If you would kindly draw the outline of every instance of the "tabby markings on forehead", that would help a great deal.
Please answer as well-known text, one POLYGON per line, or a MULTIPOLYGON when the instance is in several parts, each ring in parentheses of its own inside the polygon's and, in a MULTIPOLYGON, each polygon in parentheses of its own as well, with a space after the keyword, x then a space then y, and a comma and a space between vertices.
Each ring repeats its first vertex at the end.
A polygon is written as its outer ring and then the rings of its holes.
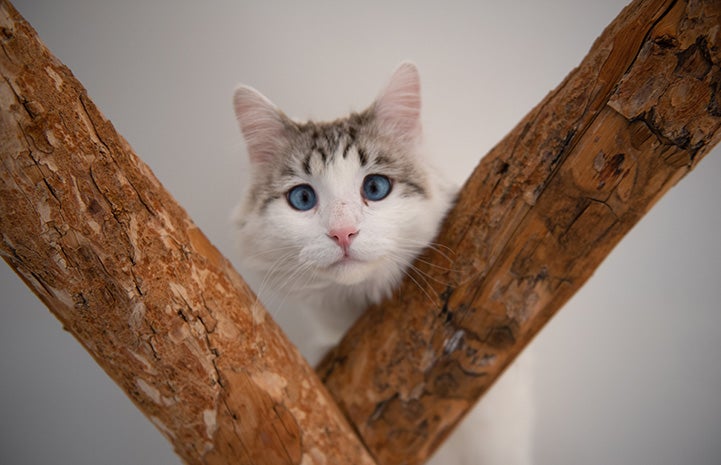
MULTIPOLYGON (((321 158, 322 164, 326 166, 335 160, 336 155, 339 151, 338 149, 341 145, 342 141, 338 140, 333 144, 330 140, 328 147, 321 147, 315 140, 310 150, 303 159, 302 164, 303 172, 308 176, 312 175, 312 162, 314 155, 318 154, 321 158)), ((348 154, 350 153, 352 148, 355 148, 361 166, 364 167, 369 164, 370 158, 366 150, 356 144, 354 140, 349 140, 342 148, 341 155, 344 160, 348 158, 348 154)))
MULTIPOLYGON (((317 152, 326 166, 339 151, 340 147, 344 147, 341 151, 343 159, 347 158, 350 149, 355 145, 362 126, 368 124, 370 116, 366 111, 362 113, 353 113, 347 117, 330 122, 318 122, 310 121, 303 123, 297 123, 296 128, 301 138, 299 142, 307 147, 307 152, 302 163, 303 171, 308 175, 312 175, 311 162, 313 154, 317 152)), ((360 154, 363 167, 367 162, 367 158, 360 154)))
POLYGON ((310 160, 312 153, 309 153, 304 160, 302 166, 303 164, 303 170, 305 174, 309 176, 311 175, 310 160))
POLYGON ((350 148, 352 147, 353 143, 353 141, 349 141, 344 148, 343 151, 342 155, 343 159, 346 159, 350 148))
MULTIPOLYGON (((321 146, 320 135, 316 130, 313 134, 312 140, 311 153, 315 152, 319 153, 321 157, 324 164, 327 164, 329 160, 328 154, 325 147, 321 146)), ((327 142, 328 146, 332 146, 332 141, 327 139, 323 142, 327 142)))
POLYGON ((368 163, 368 156, 365 150, 361 147, 357 147, 357 151, 359 158, 361 166, 365 167, 368 163))

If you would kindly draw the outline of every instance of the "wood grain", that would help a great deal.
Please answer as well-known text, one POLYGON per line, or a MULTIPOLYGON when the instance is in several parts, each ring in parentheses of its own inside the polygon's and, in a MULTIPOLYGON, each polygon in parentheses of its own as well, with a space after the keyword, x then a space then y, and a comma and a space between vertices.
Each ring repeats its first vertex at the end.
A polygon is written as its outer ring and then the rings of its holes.
POLYGON ((238 275, 101 114, 68 69, 49 53, 31 28, 7 2, 0 0, 0 233, 0 254, 122 389, 173 444, 177 453, 187 464, 374 464, 314 372, 273 322, 238 275))
MULTIPOLYGON (((437 240, 449 248, 431 252, 417 265, 425 276, 426 290, 407 281, 392 301, 368 310, 318 370, 379 464, 422 463, 535 334, 586 280, 619 240, 668 189, 689 172, 721 137, 719 46, 720 4, 712 0, 685 2, 648 0, 633 2, 603 33, 582 63, 481 162, 462 191, 437 240)), ((6 1, 0 0, 0 157, 0 254, 173 444, 186 463, 307 463, 373 463, 315 376, 249 292, 247 287, 90 101, 80 83, 41 44, 35 34, 6 1)))
POLYGON ((687 174, 721 138, 721 51, 721 1, 688 1, 639 0, 632 3, 603 32, 581 64, 510 132, 480 163, 465 185, 437 241, 444 246, 415 264, 421 271, 415 280, 425 283, 423 293, 412 280, 405 282, 393 299, 366 312, 317 370, 380 464, 421 464, 442 442, 446 436, 555 312, 582 286, 618 242, 667 190, 687 174))

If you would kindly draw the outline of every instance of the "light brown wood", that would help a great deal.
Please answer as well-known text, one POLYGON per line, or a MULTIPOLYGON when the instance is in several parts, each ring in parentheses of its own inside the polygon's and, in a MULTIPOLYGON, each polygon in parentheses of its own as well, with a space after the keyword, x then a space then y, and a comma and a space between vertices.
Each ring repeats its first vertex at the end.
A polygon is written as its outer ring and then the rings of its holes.
POLYGON ((421 293, 414 282, 406 281, 392 300, 367 311, 320 366, 318 371, 380 465, 422 463, 546 322, 579 289, 620 240, 670 187, 687 174, 721 137, 721 4, 718 0, 690 1, 638 0, 625 9, 595 43, 583 62, 481 161, 463 189, 437 240, 450 260, 432 250, 424 260, 416 263, 427 291, 421 293))
MULTIPOLYGON (((580 66, 483 159, 464 188, 439 238, 452 260, 432 251, 418 267, 429 276, 426 291, 407 281, 392 301, 368 311, 318 370, 380 464, 422 463, 542 326, 587 279, 612 248, 664 192, 690 171, 721 137, 721 72, 719 68, 719 5, 717 1, 678 2, 649 0, 634 2, 609 26, 580 66)), ((257 463, 373 463, 315 376, 248 291, 247 287, 90 101, 69 70, 54 58, 7 2, 0 0, 0 157, 0 254, 174 445, 182 459, 191 464, 257 463)))
POLYGON ((35 33, 8 2, 0 0, 0 231, 0 253, 7 262, 171 442, 187 464, 370 464, 374 463, 314 373, 255 299, 244 283, 94 105, 79 82, 40 42, 35 33))

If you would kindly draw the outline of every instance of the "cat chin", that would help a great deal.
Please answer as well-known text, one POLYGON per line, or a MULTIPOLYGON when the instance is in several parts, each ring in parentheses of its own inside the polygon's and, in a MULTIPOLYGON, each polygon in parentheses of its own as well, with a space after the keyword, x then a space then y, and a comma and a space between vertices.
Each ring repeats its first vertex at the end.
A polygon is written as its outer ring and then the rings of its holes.
POLYGON ((371 262, 351 259, 338 262, 323 270, 326 277, 330 280, 338 284, 347 285, 353 285, 361 283, 369 279, 373 274, 375 268, 375 263, 371 262))

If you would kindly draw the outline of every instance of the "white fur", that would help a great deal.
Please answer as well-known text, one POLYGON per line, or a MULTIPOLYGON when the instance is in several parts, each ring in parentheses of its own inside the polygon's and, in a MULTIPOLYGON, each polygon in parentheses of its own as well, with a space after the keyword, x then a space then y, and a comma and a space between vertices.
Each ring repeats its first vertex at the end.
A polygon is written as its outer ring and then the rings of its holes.
POLYGON ((430 243, 449 204, 449 193, 434 185, 427 199, 419 196, 402 197, 399 189, 393 189, 388 197, 380 201, 364 203, 360 194, 364 177, 372 172, 367 168, 362 168, 355 157, 349 156, 345 159, 338 155, 326 168, 323 176, 301 178, 287 184, 288 189, 300 183, 309 183, 318 195, 318 207, 305 212, 294 210, 283 200, 270 203, 262 215, 255 216, 246 210, 238 212, 246 224, 240 229, 238 243, 243 261, 243 265, 267 276, 279 290, 295 300, 316 301, 320 293, 325 305, 332 306, 341 312, 348 308, 362 308, 389 295, 399 282, 405 270, 419 252, 430 243), (327 234, 333 227, 347 223, 354 225, 358 232, 349 249, 351 261, 343 261, 343 251, 327 234))
MULTIPOLYGON (((403 197, 401 189, 393 189, 388 197, 378 202, 364 202, 361 196, 362 182, 366 175, 375 173, 370 166, 361 167, 357 154, 332 154, 332 162, 324 166, 311 166, 313 172, 323 172, 318 176, 301 176, 289 180, 279 189, 284 192, 299 184, 310 184, 318 195, 318 206, 303 213, 293 209, 283 200, 271 202, 263 213, 254 212, 248 199, 242 203, 237 214, 243 225, 239 230, 239 247, 244 266, 265 275, 265 281, 295 300, 316 302, 320 296, 324 304, 339 310, 363 308, 388 296, 398 283, 413 260, 432 240, 450 203, 451 193, 438 174, 429 172, 420 153, 420 82, 416 67, 410 63, 402 63, 373 106, 380 127, 389 132, 413 158, 413 162, 430 181, 425 197, 416 195, 403 197), (351 226, 359 230, 349 249, 349 260, 344 260, 344 253, 329 235, 329 231, 341 226, 351 226)), ((258 171, 274 157, 273 153, 280 145, 284 115, 266 98, 250 87, 240 86, 235 92, 234 105, 241 129, 245 137, 254 171, 258 171)))
MULTIPOLYGON (((361 166, 357 152, 344 157, 339 153, 333 154, 330 164, 312 167, 311 172, 323 174, 287 179, 280 190, 286 191, 299 184, 310 184, 316 192, 319 204, 307 211, 293 210, 283 198, 270 202, 262 213, 253 207, 252 199, 246 199, 237 210, 238 236, 242 272, 261 300, 311 364, 315 364, 342 336, 368 305, 388 296, 398 284, 414 259, 433 239, 451 201, 451 191, 439 175, 425 164, 420 149, 420 87, 416 66, 406 63, 401 65, 372 107, 385 128, 412 153, 415 166, 428 179, 426 195, 403 195, 400 186, 395 186, 388 197, 376 202, 364 202, 361 195, 363 179, 374 170, 361 166), (345 253, 329 235, 329 230, 347 226, 358 231, 347 251, 351 260, 344 259, 345 253)), ((526 465, 530 463, 531 425, 529 370, 512 366, 478 408, 474 409, 429 463, 436 465, 526 465)), ((241 128, 248 139, 248 150, 256 171, 272 159, 276 141, 266 139, 277 136, 280 127, 276 109, 267 99, 250 88, 241 87, 236 94, 235 106, 241 128)))

